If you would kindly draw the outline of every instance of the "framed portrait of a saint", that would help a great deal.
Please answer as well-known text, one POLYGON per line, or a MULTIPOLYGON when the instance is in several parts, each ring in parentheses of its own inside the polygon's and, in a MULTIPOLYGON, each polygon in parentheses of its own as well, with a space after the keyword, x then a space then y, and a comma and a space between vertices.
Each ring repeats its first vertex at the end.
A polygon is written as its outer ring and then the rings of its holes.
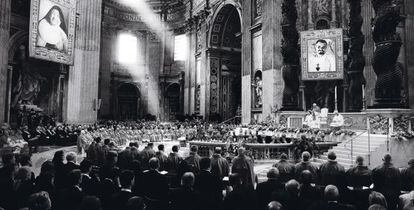
POLYGON ((301 60, 302 80, 334 80, 343 79, 344 74, 343 65, 344 60, 343 53, 343 29, 329 29, 327 30, 321 30, 305 31, 301 32, 300 41, 301 39, 301 60))
POLYGON ((31 0, 30 26, 29 49, 30 57, 41 59, 64 64, 73 65, 74 46, 76 13, 76 0, 31 0))

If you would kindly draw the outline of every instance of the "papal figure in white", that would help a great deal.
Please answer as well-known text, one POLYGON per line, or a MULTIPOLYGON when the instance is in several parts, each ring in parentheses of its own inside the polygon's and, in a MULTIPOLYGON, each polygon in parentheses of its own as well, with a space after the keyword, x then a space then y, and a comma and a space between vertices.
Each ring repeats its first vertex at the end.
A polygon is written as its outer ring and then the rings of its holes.
POLYGON ((327 41, 326 41, 322 39, 318 39, 314 45, 315 49, 315 53, 308 57, 309 61, 309 65, 308 70, 310 72, 332 72, 336 71, 335 60, 335 55, 332 53, 327 53, 328 44, 327 41))
POLYGON ((39 21, 38 30, 38 36, 36 46, 44 47, 60 51, 66 51, 68 47, 68 40, 66 32, 66 26, 61 8, 57 6, 53 6, 44 17, 39 21))

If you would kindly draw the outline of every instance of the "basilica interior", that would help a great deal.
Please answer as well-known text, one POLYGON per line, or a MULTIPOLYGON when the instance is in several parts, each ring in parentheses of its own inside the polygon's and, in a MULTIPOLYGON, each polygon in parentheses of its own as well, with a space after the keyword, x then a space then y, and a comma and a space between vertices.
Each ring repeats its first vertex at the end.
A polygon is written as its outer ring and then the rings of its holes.
POLYGON ((394 108, 411 110, 413 106, 411 63, 410 45, 413 40, 410 34, 411 8, 410 2, 399 0, 401 19, 394 28, 400 37, 401 48, 393 65, 398 65, 398 72, 388 77, 396 79, 388 82, 399 84, 385 87, 395 92, 380 96, 376 71, 374 67, 376 42, 373 36, 371 19, 375 16, 373 4, 367 0, 356 6, 347 1, 325 1, 315 4, 310 1, 297 1, 292 5, 280 6, 284 1, 223 1, 218 0, 202 1, 168 0, 140 2, 123 0, 79 1, 76 7, 73 59, 69 65, 29 56, 30 18, 30 1, 26 0, 6 1, 2 4, 3 14, 1 86, 0 121, 15 124, 18 110, 21 105, 27 104, 39 109, 65 123, 92 123, 99 119, 141 119, 149 117, 164 121, 195 115, 204 119, 221 122, 239 116, 244 124, 263 121, 276 111, 305 111, 311 109, 313 103, 333 111, 348 113, 360 112, 370 108, 394 108), (343 35, 341 66, 341 78, 308 80, 301 75, 301 50, 299 32, 322 29, 342 29, 343 35), (21 84, 27 78, 28 84, 21 84))
MULTIPOLYGON (((414 131, 414 32, 414 2, 409 0, 130 0, 0 0, 0 120, 1 128, 0 155, 7 154, 1 148, 20 143, 37 162, 34 167, 37 176, 42 161, 51 158, 58 149, 77 152, 77 159, 87 159, 88 149, 97 138, 108 139, 122 149, 136 146, 140 150, 151 145, 180 145, 180 156, 188 156, 198 151, 201 157, 214 157, 217 147, 222 148, 228 159, 240 156, 240 148, 245 149, 254 162, 254 170, 260 182, 269 177, 273 162, 287 156, 290 161, 297 163, 304 160, 303 154, 312 146, 312 159, 318 166, 335 159, 347 169, 354 167, 362 157, 370 169, 391 158, 402 172, 410 159, 414 171, 414 131)), ((393 210, 394 201, 386 193, 386 198, 393 210)), ((362 210, 360 203, 347 202, 362 210)), ((148 159, 140 157, 148 170, 148 159)), ((230 159, 231 169, 236 164, 230 159)), ((279 209, 264 207, 256 209, 279 209)))

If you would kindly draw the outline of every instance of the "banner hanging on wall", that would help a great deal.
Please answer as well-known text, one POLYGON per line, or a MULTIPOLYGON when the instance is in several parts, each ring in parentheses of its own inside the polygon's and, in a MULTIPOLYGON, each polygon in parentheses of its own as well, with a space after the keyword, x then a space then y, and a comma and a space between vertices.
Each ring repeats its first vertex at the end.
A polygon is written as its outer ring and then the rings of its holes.
POLYGON ((343 65, 344 60, 343 53, 343 29, 329 29, 327 30, 321 30, 305 31, 301 32, 301 56, 302 76, 302 80, 334 80, 343 79, 344 74, 343 65))
POLYGON ((30 57, 41 59, 64 64, 73 65, 74 47, 76 12, 76 0, 32 0, 31 3, 30 24, 29 49, 30 57))

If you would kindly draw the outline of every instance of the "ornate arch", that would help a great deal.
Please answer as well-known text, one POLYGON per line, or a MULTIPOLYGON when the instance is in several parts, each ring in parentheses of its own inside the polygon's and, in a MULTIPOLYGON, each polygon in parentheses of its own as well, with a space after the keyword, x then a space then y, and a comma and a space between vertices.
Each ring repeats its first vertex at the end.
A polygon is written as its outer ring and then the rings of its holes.
POLYGON ((241 4, 239 1, 231 0, 226 0, 215 6, 214 12, 209 21, 210 22, 209 27, 208 35, 207 39, 208 39, 207 47, 210 48, 213 46, 217 46, 217 44, 222 44, 223 38, 222 36, 225 31, 226 22, 229 17, 228 12, 231 12, 232 7, 233 9, 234 7, 237 12, 238 17, 240 21, 240 31, 243 31, 243 26, 241 23, 242 21, 241 4))
POLYGON ((17 49, 24 43, 29 40, 29 33, 26 31, 18 31, 9 38, 8 47, 8 57, 9 63, 13 63, 14 55, 17 49))

